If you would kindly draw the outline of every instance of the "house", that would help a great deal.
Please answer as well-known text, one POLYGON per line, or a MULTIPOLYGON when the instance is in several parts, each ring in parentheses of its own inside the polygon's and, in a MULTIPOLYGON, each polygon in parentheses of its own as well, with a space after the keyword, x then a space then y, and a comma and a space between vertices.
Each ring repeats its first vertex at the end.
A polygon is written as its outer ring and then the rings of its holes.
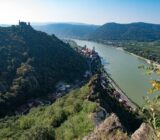
POLYGON ((119 99, 121 96, 119 92, 118 91, 114 91, 113 94, 115 97, 119 99))
POLYGON ((83 76, 86 78, 90 77, 92 75, 91 72, 87 70, 83 76))
POLYGON ((22 105, 20 108, 19 107, 15 113, 18 114, 25 114, 29 112, 29 108, 28 105, 22 105))
POLYGON ((56 84, 56 90, 59 91, 63 91, 61 92, 66 91, 66 87, 64 83, 65 82, 60 82, 56 84))

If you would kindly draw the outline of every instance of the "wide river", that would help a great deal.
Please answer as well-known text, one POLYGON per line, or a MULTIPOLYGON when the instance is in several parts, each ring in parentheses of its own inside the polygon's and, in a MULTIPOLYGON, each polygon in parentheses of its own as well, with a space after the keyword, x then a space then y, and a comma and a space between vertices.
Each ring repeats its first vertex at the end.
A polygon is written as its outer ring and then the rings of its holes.
POLYGON ((78 45, 82 46, 86 45, 87 47, 91 49, 94 47, 95 47, 95 49, 103 59, 103 62, 102 62, 106 70, 116 82, 120 87, 126 94, 126 95, 136 103, 141 106, 144 102, 144 101, 143 97, 150 96, 148 97, 152 98, 152 96, 156 96, 156 94, 150 95, 146 92, 150 89, 150 82, 154 76, 148 76, 144 71, 139 69, 138 66, 145 65, 145 66, 148 65, 145 60, 142 59, 138 57, 134 56, 127 52, 110 46, 97 43, 89 41, 78 40, 74 40, 78 45))

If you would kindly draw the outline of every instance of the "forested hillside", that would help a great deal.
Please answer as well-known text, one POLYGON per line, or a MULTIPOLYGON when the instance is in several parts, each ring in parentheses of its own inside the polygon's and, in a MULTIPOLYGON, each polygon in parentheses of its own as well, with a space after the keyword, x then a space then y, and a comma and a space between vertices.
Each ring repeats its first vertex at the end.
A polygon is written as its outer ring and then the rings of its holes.
POLYGON ((87 68, 87 64, 86 59, 73 50, 69 45, 64 43, 55 37, 54 35, 50 36, 45 33, 35 30, 28 24, 21 22, 19 26, 4 27, 0 27, 0 116, 5 115, 7 110, 9 112, 13 110, 18 106, 25 102, 27 99, 43 95, 53 91, 54 87, 57 82, 62 80, 68 82, 73 82, 78 79, 82 78, 84 73, 87 68))
POLYGON ((92 40, 100 41, 109 40, 113 41, 118 40, 120 41, 124 40, 145 41, 151 41, 160 40, 160 25, 144 23, 139 22, 141 23, 122 24, 113 23, 109 23, 105 24, 97 29, 96 31, 91 34, 90 34, 89 38, 92 40))

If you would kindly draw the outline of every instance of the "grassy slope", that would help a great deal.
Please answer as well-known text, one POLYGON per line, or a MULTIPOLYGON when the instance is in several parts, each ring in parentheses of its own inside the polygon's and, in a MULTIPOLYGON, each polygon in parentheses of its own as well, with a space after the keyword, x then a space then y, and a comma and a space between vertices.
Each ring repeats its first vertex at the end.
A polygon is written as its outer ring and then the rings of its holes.
MULTIPOLYGON (((49 106, 40 107, 32 109, 29 114, 25 115, 5 118, 0 120, 0 140, 54 140, 52 139, 60 140, 64 140, 81 139, 86 136, 95 129, 95 123, 93 117, 93 112, 99 112, 101 107, 105 108, 110 113, 114 112, 119 118, 124 127, 126 132, 131 133, 131 129, 138 129, 137 124, 139 121, 134 114, 130 113, 117 103, 118 102, 107 94, 113 91, 108 84, 108 89, 104 91, 100 85, 98 74, 92 77, 89 83, 85 85, 81 88, 71 91, 70 93, 63 97, 58 99, 56 102, 49 106), (126 126, 130 124, 130 127, 126 126)), ((111 132, 107 133, 100 133, 97 137, 103 137, 107 139, 111 137, 118 138, 124 137, 128 138, 126 133, 123 132, 123 128, 118 129, 116 128, 111 132)), ((105 129, 109 129, 108 130, 112 129, 112 125, 111 127, 105 129)))
POLYGON ((94 126, 92 121, 90 117, 92 112, 94 112, 97 107, 96 108, 96 103, 95 103, 85 100, 87 95, 89 91, 88 85, 85 85, 85 86, 79 89, 73 91, 69 94, 59 99, 54 103, 51 106, 43 107, 36 108, 31 110, 29 114, 27 115, 16 117, 8 118, 0 120, 0 138, 1 140, 6 139, 14 140, 14 139, 18 140, 19 139, 23 140, 24 139, 37 139, 35 138, 42 139, 62 139, 66 140, 75 139, 79 139, 83 137, 89 132, 92 130, 94 126))

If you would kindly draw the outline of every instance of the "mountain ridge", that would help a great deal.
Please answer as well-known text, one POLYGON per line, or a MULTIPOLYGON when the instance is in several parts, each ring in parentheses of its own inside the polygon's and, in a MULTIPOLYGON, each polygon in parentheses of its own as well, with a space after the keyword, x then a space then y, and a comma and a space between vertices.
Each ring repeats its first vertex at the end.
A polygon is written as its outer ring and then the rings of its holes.
POLYGON ((38 30, 43 31, 49 34, 54 34, 59 37, 62 38, 73 38, 80 39, 99 40, 115 40, 113 41, 120 40, 125 40, 144 41, 152 41, 159 40, 160 38, 160 24, 148 23, 143 22, 123 23, 110 22, 103 25, 98 25, 86 24, 80 23, 82 24, 68 23, 56 23, 43 25, 35 26, 33 27, 38 30))
POLYGON ((96 31, 91 34, 90 33, 89 39, 94 40, 127 40, 144 41, 152 41, 159 40, 160 38, 160 25, 158 24, 153 24, 141 22, 136 22, 134 23, 125 24, 113 23, 107 23, 98 28, 96 31))
POLYGON ((96 25, 82 24, 63 23, 53 23, 55 24, 50 24, 39 26, 35 26, 33 27, 37 30, 43 31, 49 34, 54 34, 59 37, 62 38, 85 38, 96 29, 100 26, 96 25))

